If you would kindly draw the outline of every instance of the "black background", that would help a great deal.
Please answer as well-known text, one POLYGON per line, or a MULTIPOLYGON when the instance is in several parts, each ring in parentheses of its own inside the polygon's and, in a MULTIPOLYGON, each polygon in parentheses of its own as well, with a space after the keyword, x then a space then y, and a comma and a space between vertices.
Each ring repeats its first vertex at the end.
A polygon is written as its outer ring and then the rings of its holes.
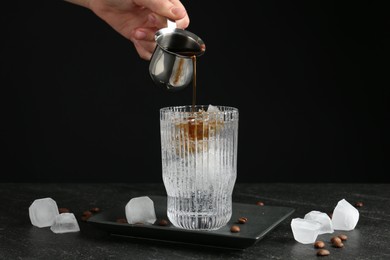
MULTIPOLYGON (((231 1, 183 0, 192 21, 187 29, 202 37, 206 45, 206 53, 198 59, 197 103, 234 106, 240 109, 238 160, 238 182, 345 181, 386 182, 388 156, 384 156, 389 132, 384 124, 388 120, 389 80, 389 17, 384 7, 373 2, 315 1, 231 1)), ((149 62, 140 59, 132 44, 87 9, 61 1, 11 1, 1 7, 1 36, 0 140, 1 157, 0 161, 1 181, 62 181, 95 182, 112 181, 125 182, 162 181, 159 127, 159 110, 162 106, 191 104, 192 93, 190 88, 177 93, 167 93, 154 86, 148 74, 149 62)))

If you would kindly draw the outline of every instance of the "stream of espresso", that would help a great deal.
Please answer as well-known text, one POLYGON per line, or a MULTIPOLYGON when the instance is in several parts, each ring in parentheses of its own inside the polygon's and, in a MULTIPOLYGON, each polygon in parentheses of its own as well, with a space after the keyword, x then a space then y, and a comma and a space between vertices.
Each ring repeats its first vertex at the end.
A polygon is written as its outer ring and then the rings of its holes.
MULTIPOLYGON (((196 70, 197 64, 197 59, 196 54, 198 54, 198 52, 191 51, 185 50, 169 49, 169 51, 170 51, 183 56, 191 57, 193 66, 193 83, 192 81, 193 88, 192 105, 191 112, 195 112, 196 100, 196 91, 197 79, 196 81, 197 74, 196 70)), ((179 75, 181 74, 182 66, 184 64, 180 63, 179 66, 177 75, 178 75, 175 81, 178 81, 179 79, 179 75)))

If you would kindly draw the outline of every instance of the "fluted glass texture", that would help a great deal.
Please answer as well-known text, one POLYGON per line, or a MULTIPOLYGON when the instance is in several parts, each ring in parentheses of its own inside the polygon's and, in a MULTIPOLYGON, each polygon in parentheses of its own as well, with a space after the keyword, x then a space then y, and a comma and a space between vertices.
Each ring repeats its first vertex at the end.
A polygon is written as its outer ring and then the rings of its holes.
POLYGON ((190 106, 167 107, 160 110, 161 143, 163 180, 168 196, 167 215, 172 224, 177 227, 194 230, 216 230, 227 224, 232 214, 232 194, 237 174, 238 117, 239 113, 237 108, 222 106, 213 106, 213 110, 208 105, 198 105, 194 107, 190 106))

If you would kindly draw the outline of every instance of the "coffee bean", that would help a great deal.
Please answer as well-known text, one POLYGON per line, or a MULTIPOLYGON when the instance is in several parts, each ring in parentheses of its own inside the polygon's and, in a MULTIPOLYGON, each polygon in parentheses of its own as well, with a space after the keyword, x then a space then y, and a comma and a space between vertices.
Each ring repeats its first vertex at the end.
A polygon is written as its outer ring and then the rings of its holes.
POLYGON ((88 210, 84 211, 82 215, 85 216, 91 216, 92 214, 92 212, 88 210))
POLYGON ((331 241, 333 247, 340 248, 341 248, 345 245, 342 242, 341 238, 338 236, 333 236, 330 241, 331 241))
POLYGON ((89 210, 93 213, 97 213, 101 211, 100 208, 96 207, 94 207, 89 210))
POLYGON ((342 242, 341 238, 337 236, 333 236, 330 241, 333 245, 334 244, 342 243, 342 242))
POLYGON ((82 221, 86 221, 90 218, 86 216, 82 216, 81 219, 82 221))
POLYGON ((70 212, 68 208, 60 208, 58 209, 60 214, 63 213, 69 213, 70 212))
POLYGON ((325 247, 325 243, 324 242, 319 240, 320 241, 317 241, 314 243, 314 247, 317 248, 324 248, 325 247))
POLYGON ((115 221, 118 223, 128 223, 127 220, 128 219, 123 218, 119 218, 115 221))
POLYGON ((170 223, 165 219, 161 219, 158 223, 159 226, 166 226, 170 223))
POLYGON ((245 224, 247 222, 247 218, 243 217, 242 217, 238 219, 238 223, 241 224, 245 224))
POLYGON ((317 252, 317 256, 328 256, 330 254, 329 250, 323 249, 319 249, 317 252))
POLYGON ((333 243, 332 246, 336 248, 340 248, 344 247, 344 244, 341 242, 336 242, 338 243, 333 243))
POLYGON ((246 223, 245 220, 244 221, 241 217, 240 219, 238 219, 237 223, 241 224, 245 224, 246 223))
POLYGON ((260 206, 264 206, 264 202, 260 201, 259 201, 255 203, 257 204, 255 205, 260 206))
POLYGON ((363 207, 363 202, 360 201, 355 203, 355 207, 363 207))
POLYGON ((81 219, 84 221, 88 220, 92 215, 92 212, 88 210, 89 211, 84 211, 82 215, 81 219))
POLYGON ((233 225, 230 230, 231 232, 235 233, 240 232, 240 227, 235 225, 233 225))
POLYGON ((342 234, 337 236, 343 241, 346 241, 348 238, 346 235, 342 234))

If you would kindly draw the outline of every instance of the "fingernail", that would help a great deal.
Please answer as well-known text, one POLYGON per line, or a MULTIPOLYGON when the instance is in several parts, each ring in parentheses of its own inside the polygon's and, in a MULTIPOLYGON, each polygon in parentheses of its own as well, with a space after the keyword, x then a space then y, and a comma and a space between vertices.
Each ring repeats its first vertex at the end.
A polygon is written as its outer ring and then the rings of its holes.
POLYGON ((171 9, 171 13, 175 15, 175 16, 184 17, 186 13, 186 10, 183 8, 179 7, 175 7, 171 9))
POLYGON ((146 35, 146 33, 142 31, 138 30, 137 30, 134 35, 134 36, 137 40, 141 40, 145 39, 146 35))

